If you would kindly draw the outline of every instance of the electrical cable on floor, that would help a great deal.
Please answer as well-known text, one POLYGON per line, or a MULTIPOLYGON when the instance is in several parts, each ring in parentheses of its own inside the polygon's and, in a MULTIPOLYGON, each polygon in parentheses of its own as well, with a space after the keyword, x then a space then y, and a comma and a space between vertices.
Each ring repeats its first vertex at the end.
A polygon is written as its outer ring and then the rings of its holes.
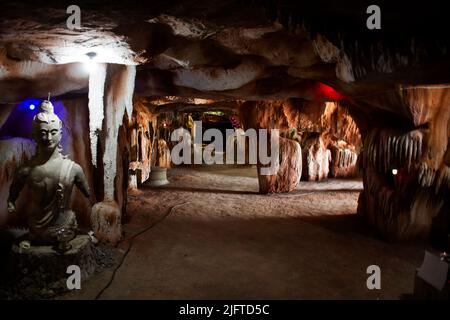
POLYGON ((297 197, 307 195, 314 194, 318 192, 305 192, 307 193, 301 193, 291 194, 285 193, 287 194, 276 193, 268 195, 270 196, 284 198, 293 197, 297 197))
POLYGON ((160 219, 156 221, 152 224, 130 237, 129 240, 128 248, 127 249, 123 255, 121 260, 114 270, 112 276, 104 288, 96 295, 95 300, 98 300, 101 296, 110 286, 114 280, 116 273, 120 267, 121 267, 132 247, 134 239, 146 232, 155 226, 162 222, 170 215, 179 207, 187 204, 191 202, 189 201, 187 202, 181 203, 174 206, 160 219))

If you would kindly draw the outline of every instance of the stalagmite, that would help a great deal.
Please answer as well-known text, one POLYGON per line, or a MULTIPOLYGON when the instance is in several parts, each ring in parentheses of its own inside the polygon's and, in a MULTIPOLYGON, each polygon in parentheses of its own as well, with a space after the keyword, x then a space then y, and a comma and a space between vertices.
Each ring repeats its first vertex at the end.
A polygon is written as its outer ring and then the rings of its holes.
POLYGON ((260 193, 271 193, 288 192, 294 190, 297 186, 300 180, 302 171, 302 151, 298 142, 288 139, 280 137, 280 152, 279 150, 280 162, 279 167, 275 175, 261 175, 261 165, 258 165, 258 176, 260 193))

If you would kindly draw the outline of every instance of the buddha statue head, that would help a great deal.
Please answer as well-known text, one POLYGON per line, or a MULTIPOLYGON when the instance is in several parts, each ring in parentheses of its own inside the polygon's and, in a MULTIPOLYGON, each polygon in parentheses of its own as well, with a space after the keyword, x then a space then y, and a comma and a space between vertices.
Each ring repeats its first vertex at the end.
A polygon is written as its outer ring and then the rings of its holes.
POLYGON ((37 115, 33 118, 32 125, 32 135, 37 144, 38 149, 44 151, 51 152, 55 150, 55 148, 59 148, 62 136, 62 122, 58 116, 54 112, 54 108, 52 103, 48 100, 44 100, 39 106, 39 111, 37 115))

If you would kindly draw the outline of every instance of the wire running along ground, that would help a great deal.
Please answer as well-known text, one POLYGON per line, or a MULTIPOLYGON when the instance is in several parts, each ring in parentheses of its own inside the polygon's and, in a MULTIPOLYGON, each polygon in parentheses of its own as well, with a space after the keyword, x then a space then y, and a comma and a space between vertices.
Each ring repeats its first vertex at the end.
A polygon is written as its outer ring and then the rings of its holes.
POLYGON ((142 230, 138 232, 129 238, 128 246, 119 263, 114 270, 112 275, 110 279, 107 284, 103 287, 101 291, 96 295, 95 300, 98 300, 102 295, 110 286, 114 280, 116 274, 119 269, 123 264, 125 260, 133 245, 133 241, 138 237, 154 227, 165 220, 171 214, 179 207, 192 202, 188 201, 172 206, 171 208, 162 218, 156 221, 142 230))

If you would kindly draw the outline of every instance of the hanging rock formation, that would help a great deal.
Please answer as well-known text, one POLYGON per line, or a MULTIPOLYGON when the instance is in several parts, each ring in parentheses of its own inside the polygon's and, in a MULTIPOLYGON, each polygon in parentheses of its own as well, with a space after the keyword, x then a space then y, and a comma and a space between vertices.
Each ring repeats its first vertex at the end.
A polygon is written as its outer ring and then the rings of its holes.
POLYGON ((333 144, 329 146, 331 155, 330 175, 335 178, 346 177, 352 177, 357 175, 358 169, 357 165, 358 155, 352 146, 347 146, 344 143, 341 147, 339 144, 333 144))

